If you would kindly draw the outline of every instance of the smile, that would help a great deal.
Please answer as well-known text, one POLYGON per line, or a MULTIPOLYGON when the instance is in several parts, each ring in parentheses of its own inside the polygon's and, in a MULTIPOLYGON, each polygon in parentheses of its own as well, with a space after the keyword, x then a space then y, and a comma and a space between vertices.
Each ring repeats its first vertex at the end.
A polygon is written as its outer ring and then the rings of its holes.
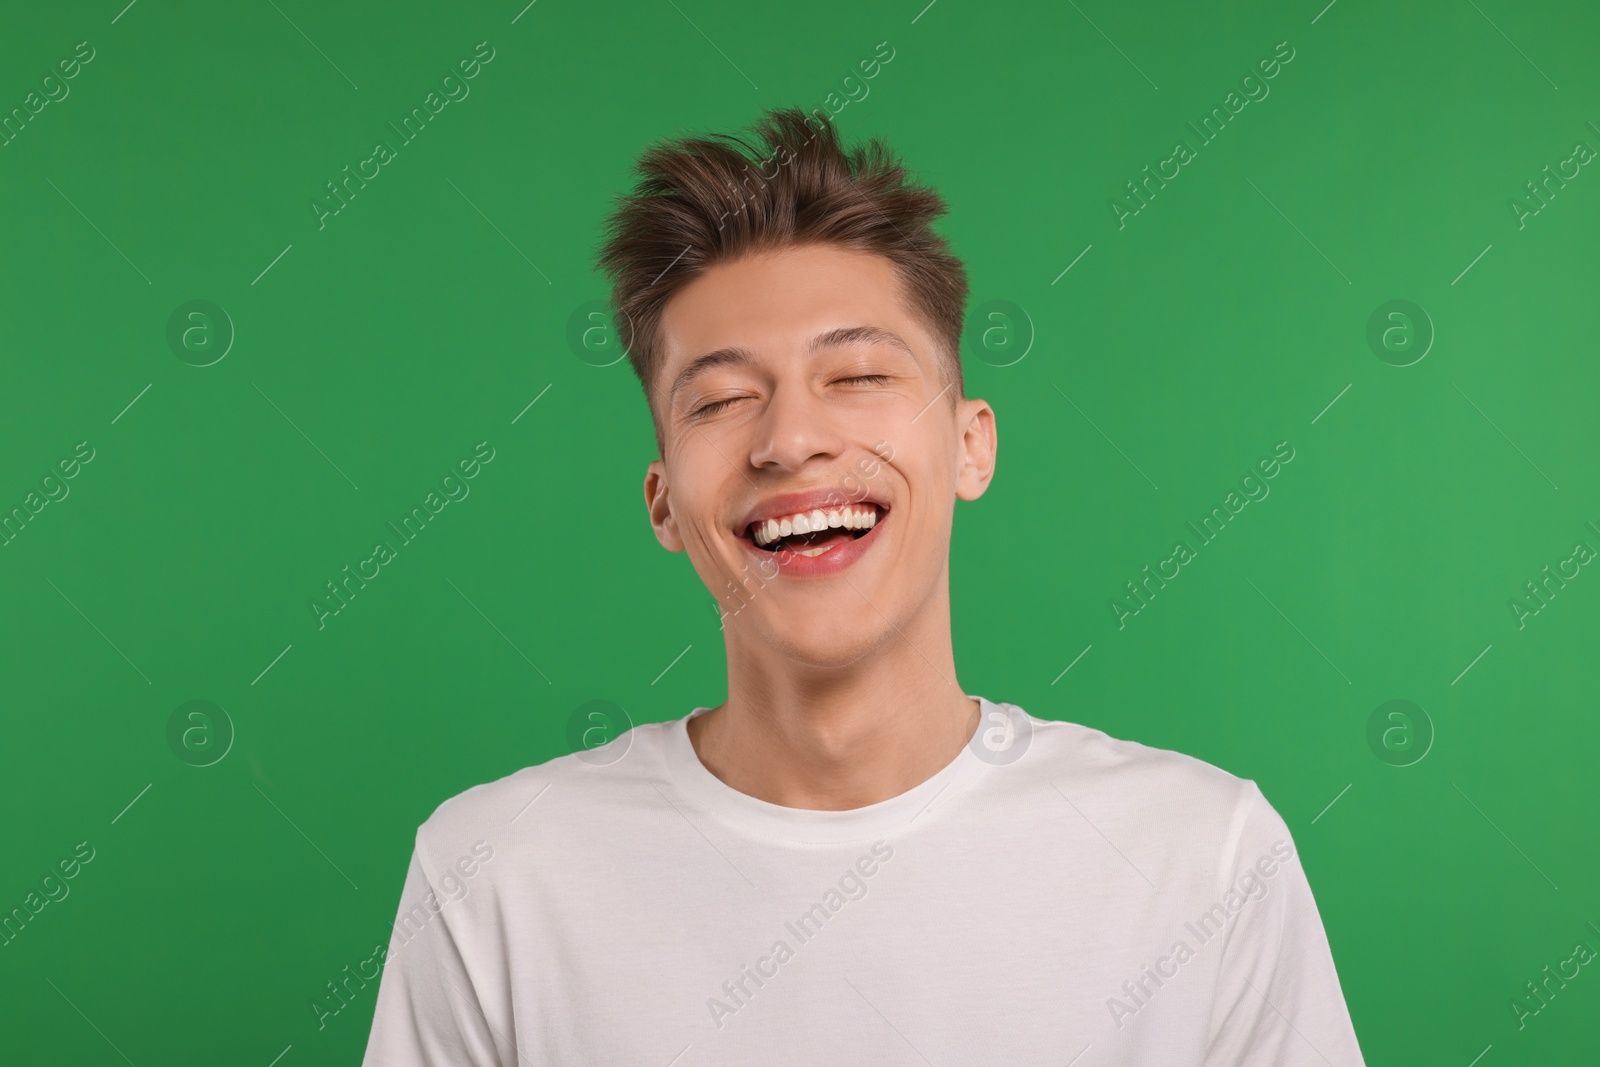
POLYGON ((863 495, 846 498, 837 486, 825 485, 770 495, 730 523, 730 530, 749 553, 756 568, 767 578, 822 579, 840 575, 867 554, 890 518, 891 506, 880 497, 863 495))
POLYGON ((860 505, 798 512, 751 523, 746 534, 757 547, 773 552, 786 549, 806 557, 815 557, 864 536, 876 526, 882 515, 880 508, 871 502, 860 505))

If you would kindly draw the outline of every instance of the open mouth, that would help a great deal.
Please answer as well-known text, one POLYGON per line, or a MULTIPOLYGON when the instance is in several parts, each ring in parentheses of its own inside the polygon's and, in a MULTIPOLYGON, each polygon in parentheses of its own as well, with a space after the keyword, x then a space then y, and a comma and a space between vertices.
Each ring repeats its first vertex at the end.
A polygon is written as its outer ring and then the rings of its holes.
POLYGON ((751 523, 744 534, 758 548, 772 553, 789 552, 808 557, 820 556, 841 545, 863 537, 887 517, 889 508, 870 502, 838 508, 820 509, 772 518, 751 523))

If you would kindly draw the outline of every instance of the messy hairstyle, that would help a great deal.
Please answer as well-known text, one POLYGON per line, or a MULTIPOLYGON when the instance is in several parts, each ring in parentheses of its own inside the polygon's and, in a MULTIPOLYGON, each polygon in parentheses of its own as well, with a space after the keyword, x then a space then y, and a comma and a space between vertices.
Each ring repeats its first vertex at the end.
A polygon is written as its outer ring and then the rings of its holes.
POLYGON ((880 255, 892 262, 911 307, 941 344, 940 358, 952 405, 964 395, 959 347, 968 288, 964 266, 930 225, 948 209, 938 192, 911 180, 904 166, 878 138, 846 150, 825 111, 809 114, 795 107, 769 111, 752 128, 753 140, 726 134, 682 137, 649 147, 636 164, 637 182, 631 193, 617 198, 597 260, 612 282, 611 307, 619 339, 649 401, 660 444, 662 422, 654 400, 661 359, 658 332, 663 310, 671 297, 714 263, 789 246, 823 243, 880 255))

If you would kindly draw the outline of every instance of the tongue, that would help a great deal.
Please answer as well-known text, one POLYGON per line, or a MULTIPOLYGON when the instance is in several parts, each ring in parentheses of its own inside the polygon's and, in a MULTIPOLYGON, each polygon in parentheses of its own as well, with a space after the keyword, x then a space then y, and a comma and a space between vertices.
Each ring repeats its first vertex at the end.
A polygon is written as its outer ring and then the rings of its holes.
POLYGON ((784 539, 784 546, 796 550, 803 549, 812 550, 831 547, 854 539, 851 532, 843 528, 835 527, 820 532, 794 536, 784 539))

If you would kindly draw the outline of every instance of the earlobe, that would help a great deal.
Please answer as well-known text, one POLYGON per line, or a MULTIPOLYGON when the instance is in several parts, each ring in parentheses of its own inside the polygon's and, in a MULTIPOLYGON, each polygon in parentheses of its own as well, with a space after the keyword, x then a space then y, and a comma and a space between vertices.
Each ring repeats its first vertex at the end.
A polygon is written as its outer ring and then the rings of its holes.
POLYGON ((644 480, 643 489, 647 509, 653 529, 659 543, 670 552, 684 552, 684 546, 676 528, 676 523, 670 508, 668 486, 662 461, 656 460, 650 463, 644 480))
POLYGON ((995 412, 984 400, 973 399, 964 402, 967 408, 961 444, 962 459, 957 478, 957 496, 964 500, 976 500, 986 491, 994 475, 998 445, 995 412))

